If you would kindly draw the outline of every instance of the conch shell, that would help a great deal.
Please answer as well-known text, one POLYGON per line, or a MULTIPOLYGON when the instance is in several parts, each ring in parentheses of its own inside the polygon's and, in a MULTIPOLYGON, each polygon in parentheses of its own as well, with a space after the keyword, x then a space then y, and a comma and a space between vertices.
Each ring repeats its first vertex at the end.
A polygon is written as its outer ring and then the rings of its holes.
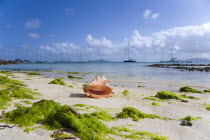
POLYGON ((95 79, 92 79, 94 80, 83 88, 84 91, 88 97, 97 98, 104 98, 112 96, 113 93, 114 95, 114 92, 113 92, 111 87, 107 84, 111 81, 109 80, 107 80, 105 76, 99 77, 101 76, 96 76, 95 79))

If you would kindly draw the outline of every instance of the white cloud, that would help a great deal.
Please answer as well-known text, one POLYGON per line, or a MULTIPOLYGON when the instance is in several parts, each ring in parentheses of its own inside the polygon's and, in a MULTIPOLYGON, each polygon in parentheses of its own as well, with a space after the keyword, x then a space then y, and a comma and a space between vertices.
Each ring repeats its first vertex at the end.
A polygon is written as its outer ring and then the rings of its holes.
POLYGON ((67 14, 72 15, 74 14, 75 10, 76 9, 70 8, 66 8, 65 11, 67 14))
POLYGON ((146 18, 149 18, 152 12, 150 9, 146 9, 148 10, 145 10, 143 15, 145 19, 146 18))
POLYGON ((144 11, 143 16, 145 19, 157 19, 160 15, 160 13, 153 13, 151 9, 148 9, 144 11))
POLYGON ((39 28, 41 24, 42 24, 40 20, 36 18, 37 19, 32 19, 28 20, 25 24, 26 27, 29 28, 35 29, 39 28))
POLYGON ((38 39, 39 37, 39 35, 35 33, 29 33, 28 36, 34 39, 38 39))
POLYGON ((152 14, 151 18, 153 19, 157 19, 158 18, 160 14, 159 13, 156 13, 152 14))
POLYGON ((60 54, 65 55, 70 55, 71 53, 75 53, 79 51, 79 47, 73 44, 74 43, 65 42, 63 43, 53 43, 50 45, 42 45, 39 47, 43 50, 47 51, 51 54, 57 55, 56 54, 62 55, 60 54))
POLYGON ((97 46, 112 47, 113 45, 111 41, 106 39, 106 37, 103 37, 100 39, 93 38, 92 35, 87 35, 86 40, 88 44, 95 47, 96 46, 97 46))
POLYGON ((70 58, 68 57, 74 58, 78 60, 79 58, 79 53, 82 52, 84 60, 104 58, 105 59, 119 61, 126 59, 127 55, 127 42, 130 41, 130 53, 131 57, 139 61, 152 61, 169 60, 169 56, 172 44, 174 44, 174 56, 180 59, 185 59, 198 57, 205 58, 210 58, 210 22, 200 25, 198 25, 173 28, 155 33, 150 36, 145 36, 141 35, 139 31, 135 30, 133 34, 128 38, 121 41, 122 42, 115 43, 105 37, 100 38, 96 38, 91 35, 89 35, 85 38, 87 45, 82 46, 77 46, 72 43, 67 42, 61 43, 54 43, 50 45, 43 45, 40 47, 42 51, 46 52, 47 55, 49 52, 52 57, 52 53, 55 58, 59 57, 70 58))

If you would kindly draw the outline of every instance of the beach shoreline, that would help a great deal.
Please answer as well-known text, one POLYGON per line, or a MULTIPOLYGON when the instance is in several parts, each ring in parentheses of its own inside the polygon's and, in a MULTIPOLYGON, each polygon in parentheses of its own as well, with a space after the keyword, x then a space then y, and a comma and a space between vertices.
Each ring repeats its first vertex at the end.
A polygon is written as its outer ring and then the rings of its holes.
MULTIPOLYGON (((26 74, 33 71, 13 71, 13 75, 8 77, 25 83, 27 87, 40 93, 39 99, 30 102, 36 102, 42 99, 53 100, 63 105, 69 105, 82 104, 104 108, 114 108, 114 110, 108 110, 111 114, 115 115, 121 111, 125 107, 134 107, 146 113, 158 115, 173 119, 174 120, 167 121, 156 119, 143 119, 138 122, 135 122, 130 119, 120 119, 116 121, 103 122, 110 127, 115 126, 126 126, 132 130, 145 131, 153 133, 161 133, 161 135, 169 137, 172 140, 190 139, 194 140, 201 139, 208 140, 210 137, 209 131, 210 125, 210 120, 209 111, 206 110, 204 103, 210 103, 210 94, 187 93, 187 95, 193 96, 202 99, 198 100, 189 99, 188 103, 181 102, 177 100, 168 100, 171 102, 159 102, 162 106, 153 106, 151 100, 143 100, 142 98, 153 96, 159 91, 163 90, 168 91, 172 91, 180 95, 183 94, 178 92, 181 86, 191 86, 200 90, 209 89, 209 86, 201 84, 177 83, 162 83, 139 80, 133 80, 128 78, 108 76, 108 79, 113 80, 110 84, 115 93, 113 97, 97 99, 87 97, 82 88, 85 83, 90 82, 96 76, 91 74, 73 74, 62 72, 54 72, 34 71, 43 75, 32 76, 26 74), (184 126, 180 126, 180 119, 188 115, 191 115, 195 117, 202 117, 202 119, 194 122, 192 127, 184 126), (64 78, 65 83, 70 86, 68 86, 47 84, 55 78, 64 78), (70 79, 66 77, 70 75, 85 78, 83 79, 70 79), (125 90, 129 90, 130 94, 125 96, 121 94, 125 90)), ((30 136, 34 139, 52 139, 50 136, 51 131, 40 128, 28 133, 23 132, 24 128, 14 127, 16 128, 0 130, 2 133, 1 135, 5 140, 13 138, 27 140, 30 136)), ((6 111, 7 112, 16 108, 14 106, 10 106, 6 111)), ((17 103, 20 103, 20 100, 13 100, 17 103)))

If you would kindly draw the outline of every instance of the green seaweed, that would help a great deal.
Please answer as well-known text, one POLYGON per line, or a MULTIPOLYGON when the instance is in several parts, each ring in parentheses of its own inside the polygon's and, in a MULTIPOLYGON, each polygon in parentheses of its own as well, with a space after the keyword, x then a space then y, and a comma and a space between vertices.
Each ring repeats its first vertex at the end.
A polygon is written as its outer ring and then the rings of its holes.
POLYGON ((207 89, 202 92, 210 92, 210 89, 207 89))
POLYGON ((83 104, 76 104, 72 106, 76 107, 87 107, 87 105, 83 104))
POLYGON ((127 135, 123 133, 124 134, 118 133, 120 134, 116 134, 120 136, 123 138, 133 139, 136 140, 144 139, 159 140, 168 140, 168 137, 162 136, 157 133, 152 133, 144 131, 142 131, 132 130, 125 127, 111 127, 115 130, 119 132, 125 132, 130 134, 127 134, 127 135))
POLYGON ((160 91, 154 96, 161 99, 173 99, 180 100, 184 98, 183 96, 175 94, 174 92, 162 91, 160 91))
POLYGON ((3 84, 11 84, 15 85, 26 86, 23 84, 24 83, 17 80, 13 80, 5 76, 0 76, 0 85, 3 84))
POLYGON ((77 72, 68 72, 66 73, 73 74, 83 74, 85 73, 77 72))
POLYGON ((85 79, 81 77, 76 77, 72 75, 68 75, 68 78, 73 79, 85 79))
POLYGON ((161 104, 157 102, 152 102, 152 105, 155 106, 160 106, 161 104))
POLYGON ((27 100, 22 100, 24 101, 20 101, 27 104, 34 104, 32 103, 31 102, 27 100))
POLYGON ((9 76, 13 73, 10 71, 0 71, 0 73, 5 75, 8 76, 9 76))
MULTIPOLYGON (((163 136, 159 136, 159 135, 155 133, 143 132, 121 128, 114 127, 110 128, 105 125, 101 120, 110 121, 116 119, 106 112, 94 112, 90 114, 75 115, 67 105, 63 106, 57 103, 52 100, 41 100, 41 101, 34 103, 32 107, 20 107, 10 112, 6 113, 6 119, 7 123, 12 123, 27 127, 24 132, 29 132, 33 130, 41 127, 42 126, 34 127, 30 127, 36 124, 42 124, 47 128, 51 130, 63 128, 68 128, 74 131, 75 135, 85 140, 90 139, 101 140, 110 139, 114 139, 108 135, 110 134, 119 136, 123 138, 133 138, 137 139, 142 138, 149 138, 155 140, 166 140, 167 138, 163 136), (119 133, 125 131, 132 133, 128 135, 122 134, 119 133)), ((155 115, 151 117, 151 114, 149 114, 152 119, 158 117, 155 115)), ((76 105, 79 106, 85 106, 83 105, 76 105)))
POLYGON ((129 90, 125 90, 120 94, 123 94, 123 96, 129 95, 130 91, 129 90))
POLYGON ((152 119, 158 118, 160 119, 167 120, 166 118, 162 117, 152 114, 147 114, 140 111, 139 110, 132 107, 126 107, 124 108, 123 108, 122 112, 120 112, 117 116, 117 117, 122 118, 132 118, 133 121, 139 121, 139 119, 151 118, 152 119))
POLYGON ((146 87, 144 86, 138 85, 139 89, 141 87, 146 87))
POLYGON ((43 126, 36 126, 38 127, 34 127, 30 128, 28 127, 23 131, 27 133, 28 133, 39 128, 43 128, 43 126))
POLYGON ((21 87, 13 87, 13 88, 10 92, 11 97, 13 97, 17 99, 37 99, 33 96, 35 95, 39 95, 39 93, 31 91, 29 88, 21 87))
POLYGON ((106 121, 112 121, 117 119, 115 118, 110 114, 105 111, 99 111, 101 112, 96 111, 90 114, 83 114, 85 117, 90 118, 94 118, 106 121))
POLYGON ((209 104, 204 108, 209 111, 210 111, 210 104, 209 104))
POLYGON ((8 92, 3 91, 5 90, 0 90, 0 109, 5 109, 12 104, 8 103, 12 101, 12 97, 10 96, 9 96, 8 92))
POLYGON ((73 137, 73 135, 67 134, 63 134, 59 133, 55 135, 52 137, 57 138, 69 137, 73 137))
POLYGON ((188 86, 184 86, 186 87, 181 87, 179 91, 180 92, 193 93, 202 93, 202 92, 198 90, 188 86))
POLYGON ((29 108, 24 107, 18 108, 17 109, 10 112, 6 113, 6 119, 7 123, 11 123, 18 124, 21 126, 29 127, 38 123, 43 123, 46 128, 50 129, 69 128, 75 131, 76 135, 83 139, 93 139, 94 136, 97 139, 101 139, 107 137, 109 133, 114 133, 114 131, 101 122, 98 118, 102 119, 104 114, 105 113, 99 114, 101 113, 93 113, 89 115, 87 114, 76 116, 70 109, 67 105, 62 106, 58 103, 57 103, 52 100, 41 100, 41 101, 34 103, 32 107, 27 107, 29 108))
POLYGON ((67 85, 66 84, 63 80, 63 78, 57 78, 59 79, 55 79, 48 83, 51 84, 63 85, 67 85))
POLYGON ((15 80, 9 79, 8 77, 0 76, 0 83, 2 84, 1 87, 4 88, 0 90, 0 107, 1 109, 5 109, 12 104, 8 103, 10 102, 14 99, 12 98, 19 99, 37 99, 33 96, 35 95, 39 95, 39 93, 34 92, 30 90, 31 89, 25 87, 25 86, 22 82, 15 80))
POLYGON ((186 120, 192 122, 199 119, 202 119, 202 117, 196 117, 196 118, 189 115, 185 117, 178 120, 186 120))
POLYGON ((82 104, 76 104, 72 106, 75 107, 79 107, 83 109, 84 111, 88 111, 90 109, 94 109, 96 111, 100 112, 101 111, 105 111, 105 110, 99 107, 93 106, 82 104))
POLYGON ((40 73, 32 72, 31 73, 27 73, 27 75, 42 75, 40 73))
POLYGON ((151 96, 142 98, 144 100, 149 100, 158 101, 171 103, 171 102, 164 100, 155 98, 155 96, 151 96))
POLYGON ((78 85, 79 84, 75 82, 71 83, 74 85, 78 85))

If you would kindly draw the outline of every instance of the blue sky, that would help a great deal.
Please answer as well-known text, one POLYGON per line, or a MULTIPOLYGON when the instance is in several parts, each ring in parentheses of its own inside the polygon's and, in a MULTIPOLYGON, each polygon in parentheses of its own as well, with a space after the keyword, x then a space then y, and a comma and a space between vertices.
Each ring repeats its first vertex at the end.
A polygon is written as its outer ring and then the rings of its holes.
POLYGON ((173 42, 176 56, 180 59, 185 59, 195 57, 210 58, 210 41, 210 1, 206 0, 116 0, 0 0, 0 59, 11 59, 16 58, 27 59, 60 60, 64 59, 69 60, 79 60, 78 56, 81 51, 84 60, 90 59, 92 60, 101 58, 119 61, 126 59, 126 45, 129 41, 131 45, 131 56, 138 61, 155 61, 168 59, 168 52, 173 42), (8 55, 4 54, 7 50, 8 55))

